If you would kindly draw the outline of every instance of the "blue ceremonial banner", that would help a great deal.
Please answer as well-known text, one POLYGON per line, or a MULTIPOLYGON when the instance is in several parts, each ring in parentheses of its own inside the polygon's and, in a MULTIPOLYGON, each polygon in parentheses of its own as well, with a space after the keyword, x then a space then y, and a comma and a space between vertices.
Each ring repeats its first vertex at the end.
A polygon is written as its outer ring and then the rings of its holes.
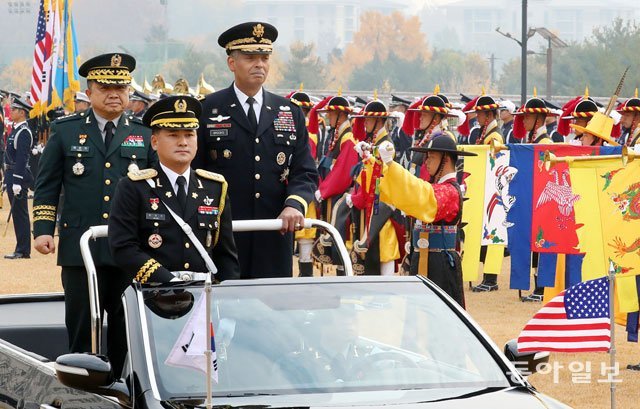
POLYGON ((533 181, 532 172, 534 164, 534 145, 509 144, 510 156, 509 166, 519 170, 510 183, 509 192, 516 199, 512 206, 507 214, 507 222, 510 227, 507 228, 508 240, 508 248, 511 256, 510 289, 528 290, 530 286, 531 253, 531 235, 532 213, 533 181))
POLYGON ((72 16, 72 0, 58 0, 60 20, 58 25, 60 32, 55 39, 57 42, 52 65, 53 72, 52 77, 53 79, 49 109, 53 109, 61 106, 70 111, 74 111, 74 101, 75 93, 80 90, 80 85, 78 71, 78 47, 76 38, 75 27, 72 16))

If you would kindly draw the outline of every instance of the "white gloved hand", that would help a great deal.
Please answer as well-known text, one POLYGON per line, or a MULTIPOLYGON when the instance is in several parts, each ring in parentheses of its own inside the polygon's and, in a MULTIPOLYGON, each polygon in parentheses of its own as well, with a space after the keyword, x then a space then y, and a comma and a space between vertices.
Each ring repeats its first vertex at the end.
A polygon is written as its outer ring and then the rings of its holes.
POLYGON ((395 150, 394 146, 391 142, 387 141, 381 143, 378 149, 379 155, 383 163, 387 164, 395 159, 395 150))
POLYGON ((13 184, 12 187, 13 194, 17 196, 18 195, 19 195, 22 190, 22 189, 21 185, 15 184, 13 184))
POLYGON ((42 153, 44 150, 44 144, 41 143, 37 145, 37 146, 39 153, 42 153))
POLYGON ((175 277, 171 279, 170 282, 183 282, 183 280, 182 279, 178 277, 175 277))
POLYGON ((364 141, 361 141, 356 144, 354 148, 360 157, 364 159, 368 159, 371 155, 371 149, 372 149, 370 144, 364 141))
POLYGON ((318 202, 321 202, 322 200, 322 196, 320 191, 318 190, 316 190, 315 193, 315 197, 318 202))
POLYGON ((351 208, 353 207, 353 204, 351 194, 347 193, 345 196, 345 201, 348 207, 351 208))
POLYGON ((32 155, 34 156, 39 154, 40 152, 37 147, 34 147, 31 151, 32 155))

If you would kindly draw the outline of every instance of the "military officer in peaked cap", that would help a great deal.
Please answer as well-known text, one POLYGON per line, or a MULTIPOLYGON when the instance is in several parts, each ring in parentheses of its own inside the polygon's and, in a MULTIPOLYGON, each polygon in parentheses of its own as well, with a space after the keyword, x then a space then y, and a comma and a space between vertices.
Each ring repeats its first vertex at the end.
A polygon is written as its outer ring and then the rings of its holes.
POLYGON ((217 279, 239 278, 239 268, 233 235, 230 203, 227 199, 227 183, 222 175, 198 169, 192 171, 190 164, 196 153, 198 120, 201 114, 201 104, 196 98, 188 96, 172 96, 161 100, 150 108, 143 118, 144 125, 152 128, 151 144, 159 156, 159 163, 153 168, 129 172, 118 184, 109 221, 109 241, 114 260, 130 277, 141 283, 165 282, 177 279, 172 272, 180 271, 207 272, 205 260, 191 240, 198 240, 204 247, 218 270, 217 279), (191 227, 194 237, 187 235, 172 216, 169 209, 182 218, 191 227))
POLYGON ((292 276, 292 263, 293 231, 302 227, 308 204, 313 199, 317 184, 317 171, 309 149, 308 134, 303 113, 296 104, 262 88, 269 72, 269 59, 278 33, 274 26, 261 22, 249 22, 234 26, 220 35, 217 43, 226 50, 228 68, 235 74, 232 86, 207 96, 203 102, 203 111, 200 120, 198 156, 192 165, 222 174, 229 183, 229 193, 234 205, 234 218, 239 220, 279 218, 283 220, 282 235, 275 232, 257 232, 239 233, 235 235, 242 278, 292 276))
POLYGON ((14 252, 4 256, 8 259, 30 258, 31 245, 30 236, 30 225, 28 209, 27 194, 28 187, 33 181, 31 172, 28 164, 33 138, 32 133, 27 123, 31 106, 24 100, 16 97, 11 104, 10 115, 14 125, 6 140, 6 148, 4 154, 4 181, 11 206, 11 211, 14 221, 14 229, 16 237, 16 246, 14 252))
POLYGON ((130 94, 130 99, 129 108, 133 116, 141 120, 146 112, 151 102, 151 98, 146 94, 135 89, 134 92, 130 94))
MULTIPOLYGON (((93 106, 86 111, 58 119, 51 125, 50 136, 40 161, 39 173, 36 179, 33 208, 35 247, 42 254, 54 253, 56 249, 53 238, 60 191, 64 188, 63 210, 60 217, 58 263, 62 268, 62 282, 65 294, 66 322, 71 352, 91 351, 91 332, 86 272, 79 248, 79 238, 90 226, 106 224, 110 216, 111 202, 118 180, 127 174, 128 170, 151 167, 158 159, 150 144, 150 131, 137 118, 123 114, 128 103, 131 74, 135 67, 135 59, 127 54, 111 53, 91 58, 79 67, 79 74, 87 79, 87 94, 93 106)), ((92 251, 98 274, 100 304, 108 313, 107 349, 115 374, 119 374, 126 350, 126 340, 120 295, 131 281, 129 276, 116 267, 109 250, 107 240, 101 239, 93 245, 92 251)))

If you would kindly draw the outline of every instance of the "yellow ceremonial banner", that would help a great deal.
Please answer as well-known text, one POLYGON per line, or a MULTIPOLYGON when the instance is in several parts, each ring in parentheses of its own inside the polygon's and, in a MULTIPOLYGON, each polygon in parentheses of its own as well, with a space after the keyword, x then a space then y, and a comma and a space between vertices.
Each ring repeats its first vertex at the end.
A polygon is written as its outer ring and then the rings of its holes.
POLYGON ((474 152, 479 156, 468 156, 464 157, 464 172, 470 174, 465 180, 466 189, 463 207, 462 222, 466 224, 464 228, 465 235, 464 248, 464 255, 462 261, 463 281, 475 281, 478 277, 478 272, 483 223, 483 216, 487 157, 489 149, 489 145, 466 145, 459 147, 465 151, 474 152))
POLYGON ((570 162, 571 181, 574 193, 580 195, 580 199, 575 203, 576 223, 584 225, 578 230, 581 251, 586 253, 583 264, 582 281, 606 275, 611 265, 616 273, 616 293, 618 297, 620 312, 631 312, 639 310, 636 280, 635 276, 640 274, 640 161, 633 161, 624 166, 620 158, 570 162))

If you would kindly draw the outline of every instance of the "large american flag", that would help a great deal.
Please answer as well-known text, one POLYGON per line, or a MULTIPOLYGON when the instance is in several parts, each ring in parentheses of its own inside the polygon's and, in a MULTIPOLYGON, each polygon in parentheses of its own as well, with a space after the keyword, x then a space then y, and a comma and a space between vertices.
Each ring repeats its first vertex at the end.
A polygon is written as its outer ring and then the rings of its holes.
POLYGON ((39 10, 35 42, 34 58, 32 70, 31 93, 32 103, 37 114, 42 114, 48 98, 49 87, 51 72, 51 59, 53 39, 53 21, 55 17, 55 11, 52 7, 52 0, 41 0, 39 10))
POLYGON ((609 303, 609 282, 607 277, 579 283, 562 292, 545 305, 526 325, 518 338, 517 344, 519 352, 536 351, 575 352, 609 351, 611 342, 609 303))

